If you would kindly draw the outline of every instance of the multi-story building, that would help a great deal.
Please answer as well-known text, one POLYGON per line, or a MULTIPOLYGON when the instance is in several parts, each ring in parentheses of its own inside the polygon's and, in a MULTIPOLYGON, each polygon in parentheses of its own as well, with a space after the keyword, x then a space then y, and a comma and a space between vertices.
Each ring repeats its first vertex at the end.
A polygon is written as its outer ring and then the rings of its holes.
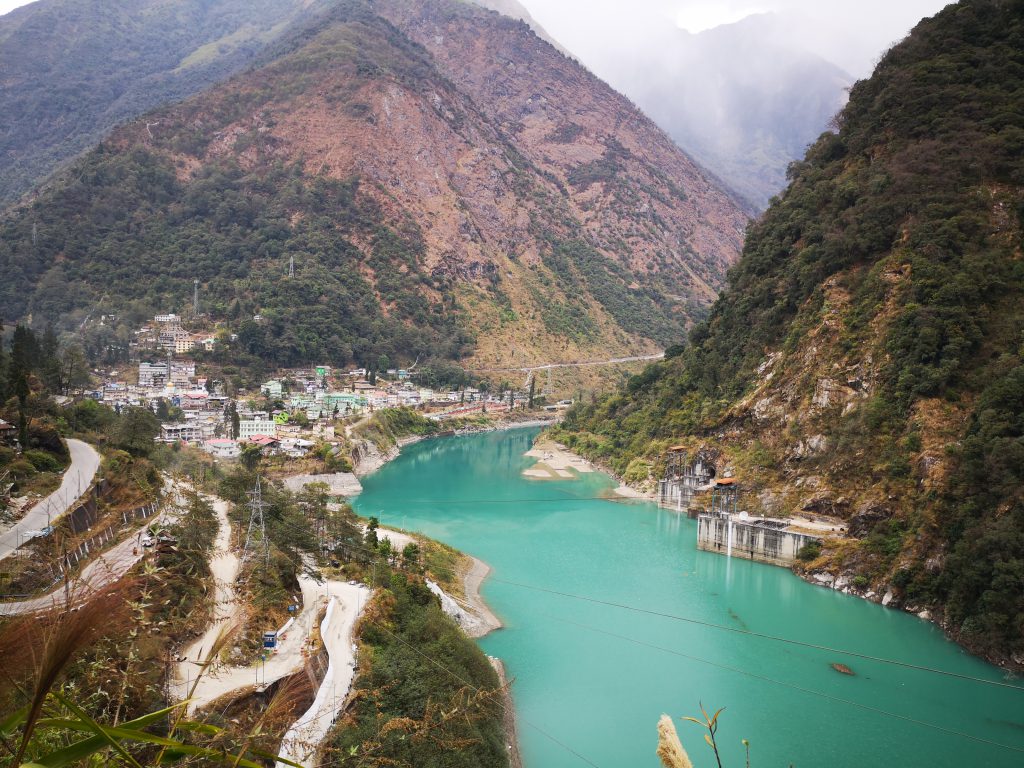
POLYGON ((205 438, 203 426, 198 424, 188 423, 182 423, 180 424, 162 424, 161 427, 160 441, 168 443, 181 442, 200 442, 205 438))
POLYGON ((281 397, 283 393, 283 386, 281 382, 276 380, 271 380, 262 384, 260 388, 262 394, 269 398, 276 399, 281 397))
POLYGON ((151 388, 160 388, 166 386, 168 379, 168 368, 166 363, 153 363, 143 362, 139 364, 138 375, 138 383, 140 387, 151 388))
POLYGON ((273 420, 265 419, 247 419, 239 421, 239 439, 249 439, 258 436, 276 437, 276 425, 273 420))
POLYGON ((189 388, 191 384, 191 380, 195 378, 196 368, 195 363, 191 361, 173 361, 171 364, 170 377, 170 383, 176 387, 183 389, 189 388))

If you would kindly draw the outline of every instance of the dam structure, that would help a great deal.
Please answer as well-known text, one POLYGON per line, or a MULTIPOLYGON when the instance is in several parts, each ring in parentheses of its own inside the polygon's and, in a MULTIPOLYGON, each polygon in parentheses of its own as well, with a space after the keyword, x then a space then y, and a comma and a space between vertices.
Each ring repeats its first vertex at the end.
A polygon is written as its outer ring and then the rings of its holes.
POLYGON ((797 561, 800 550, 809 543, 822 541, 819 537, 791 529, 792 521, 772 518, 754 517, 743 511, 738 511, 739 487, 732 478, 716 481, 713 491, 711 511, 697 515, 698 525, 697 547, 701 550, 782 566, 791 566, 797 561))
POLYGON ((691 506, 696 493, 711 489, 711 482, 715 475, 714 463, 699 451, 691 463, 684 446, 675 446, 667 451, 665 477, 658 482, 657 502, 660 507, 686 513, 692 517, 691 506))

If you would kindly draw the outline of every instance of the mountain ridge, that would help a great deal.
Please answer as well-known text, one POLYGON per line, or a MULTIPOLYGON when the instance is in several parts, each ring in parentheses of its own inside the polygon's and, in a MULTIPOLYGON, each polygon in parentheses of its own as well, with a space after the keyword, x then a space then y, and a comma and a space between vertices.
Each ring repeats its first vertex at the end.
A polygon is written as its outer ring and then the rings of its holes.
POLYGON ((393 360, 434 355, 455 360, 474 348, 476 364, 543 361, 552 357, 583 357, 598 349, 653 351, 706 308, 737 253, 745 217, 732 200, 627 101, 535 35, 525 24, 465 4, 436 1, 413 4, 343 2, 265 51, 266 62, 185 102, 162 108, 120 128, 32 204, 16 209, 4 220, 0 262, 16 276, 3 297, 18 316, 85 318, 89 309, 142 301, 154 309, 182 305, 199 278, 207 309, 218 319, 240 327, 243 350, 278 365, 325 356, 337 364, 367 357, 376 346, 393 360), (534 99, 531 84, 539 68, 565 84, 558 108, 534 99), (298 275, 288 282, 286 253, 295 254, 298 275), (360 309, 333 306, 331 296, 348 296, 360 309), (316 323, 299 309, 318 306, 316 323), (258 314, 268 317, 262 325, 244 318, 258 314), (443 25, 447 46, 435 41, 443 25))
POLYGON ((850 535, 827 538, 822 552, 798 568, 833 583, 841 577, 859 594, 935 618, 955 640, 991 660, 1016 669, 1024 667, 1024 329, 1024 167, 1021 162, 1024 131, 1024 3, 966 0, 920 23, 909 37, 883 57, 871 79, 857 83, 833 133, 824 134, 791 169, 791 184, 749 232, 743 254, 707 321, 691 331, 689 346, 670 349, 666 362, 651 367, 616 394, 572 412, 562 436, 571 445, 637 483, 661 476, 666 448, 678 444, 714 452, 744 486, 743 508, 773 516, 826 514, 844 520, 850 535))

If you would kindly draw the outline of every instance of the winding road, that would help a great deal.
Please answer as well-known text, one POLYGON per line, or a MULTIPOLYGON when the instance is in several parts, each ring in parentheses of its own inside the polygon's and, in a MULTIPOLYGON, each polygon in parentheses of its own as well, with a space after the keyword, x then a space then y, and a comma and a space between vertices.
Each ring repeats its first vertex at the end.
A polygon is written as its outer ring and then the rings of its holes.
POLYGON ((0 535, 0 559, 8 557, 16 550, 30 532, 37 531, 52 524, 71 507, 90 486, 100 466, 100 456, 94 448, 87 443, 74 439, 67 439, 71 462, 64 474, 60 487, 33 507, 20 521, 0 535))
MULTIPOLYGON (((332 694, 326 704, 330 708, 344 701, 351 683, 350 673, 346 681, 341 675, 346 668, 351 673, 354 656, 351 645, 351 632, 356 618, 368 599, 369 591, 366 587, 337 581, 319 581, 305 574, 299 576, 303 608, 288 626, 288 631, 279 636, 277 649, 268 659, 245 666, 229 666, 210 658, 212 648, 225 630, 242 622, 244 611, 236 594, 235 585, 240 569, 240 559, 231 549, 231 533, 227 501, 211 499, 220 524, 210 565, 216 587, 216 601, 213 618, 204 634, 184 647, 175 668, 171 688, 173 694, 178 700, 188 699, 187 711, 191 713, 229 694, 251 688, 262 689, 303 669, 306 649, 320 609, 326 606, 330 612, 321 629, 333 672, 329 670, 325 686, 330 682, 332 694), (198 675, 205 665, 206 671, 198 675)), ((315 714, 289 742, 295 754, 304 754, 319 743, 321 723, 329 726, 336 711, 325 709, 325 700, 318 694, 315 714)))
POLYGON ((171 501, 157 519, 142 522, 125 540, 96 556, 82 568, 81 573, 66 587, 62 585, 39 597, 16 602, 0 602, 0 616, 22 615, 43 612, 58 608, 65 609, 69 600, 74 605, 85 601, 92 593, 119 580, 140 560, 145 556, 145 549, 139 544, 142 533, 152 526, 163 527, 179 520, 179 511, 185 508, 186 503, 180 488, 173 482, 168 488, 171 501))
POLYGON ((588 367, 660 360, 664 358, 664 352, 654 354, 638 356, 622 357, 596 361, 585 361, 558 363, 551 363, 510 367, 488 368, 479 368, 465 369, 471 373, 505 373, 514 372, 533 373, 551 369, 588 367))

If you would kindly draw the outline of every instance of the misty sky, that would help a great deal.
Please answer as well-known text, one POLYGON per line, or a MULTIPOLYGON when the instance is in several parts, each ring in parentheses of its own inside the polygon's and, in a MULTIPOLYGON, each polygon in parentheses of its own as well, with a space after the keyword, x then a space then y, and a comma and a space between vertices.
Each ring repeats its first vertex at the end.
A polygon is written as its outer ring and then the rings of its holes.
MULTIPOLYGON (((549 33, 586 63, 599 69, 604 49, 651 44, 651 29, 675 26, 697 33, 717 25, 737 21, 750 13, 773 12, 789 14, 796 31, 807 48, 838 64, 854 76, 861 77, 868 75, 874 62, 882 52, 905 35, 920 18, 935 13, 947 4, 946 0, 520 0, 549 33)), ((25 4, 28 0, 0 0, 0 15, 25 4)))
POLYGON ((4 14, 17 7, 28 4, 29 0, 0 0, 0 15, 4 14))
POLYGON ((932 15, 948 4, 949 0, 520 0, 547 31, 584 62, 598 70, 607 50, 658 43, 651 36, 651 29, 677 27, 697 33, 721 24, 732 23, 754 13, 771 12, 786 14, 806 48, 837 64, 856 77, 867 76, 881 53, 903 38, 921 18, 932 15))
MULTIPOLYGON (((549 33, 586 63, 599 68, 603 50, 609 47, 640 46, 650 43, 650 29, 674 24, 691 32, 699 32, 717 25, 736 21, 752 13, 773 11, 792 14, 794 26, 809 49, 838 64, 854 76, 865 77, 881 53, 905 35, 920 18, 933 14, 949 3, 945 0, 520 0, 549 33)), ((0 0, 0 15, 25 4, 27 0, 0 0)))

